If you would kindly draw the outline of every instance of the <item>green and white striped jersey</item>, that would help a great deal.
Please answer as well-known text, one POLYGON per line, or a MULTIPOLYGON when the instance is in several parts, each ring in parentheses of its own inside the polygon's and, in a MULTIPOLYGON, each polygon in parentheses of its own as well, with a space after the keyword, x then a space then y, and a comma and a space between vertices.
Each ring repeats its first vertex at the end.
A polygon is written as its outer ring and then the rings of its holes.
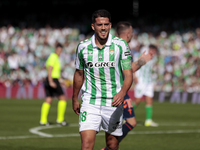
MULTIPOLYGON (((135 74, 138 79, 138 84, 151 84, 152 82, 152 67, 155 62, 155 59, 154 58, 148 62, 138 70, 135 73, 135 74)), ((139 55, 140 57, 145 50, 148 53, 149 50, 148 47, 143 47, 141 51, 141 53, 137 54, 134 55, 134 60, 137 61, 139 57, 139 55)))
POLYGON ((84 69, 84 73, 85 79, 84 83, 82 87, 82 101, 85 103, 97 105, 110 106, 113 100, 114 95, 115 95, 120 91, 123 84, 123 75, 122 70, 131 69, 131 57, 129 48, 127 43, 123 40, 110 34, 109 35, 108 40, 102 49, 98 48, 95 43, 95 34, 90 39, 80 42, 77 48, 75 64, 76 68, 81 70, 84 69))

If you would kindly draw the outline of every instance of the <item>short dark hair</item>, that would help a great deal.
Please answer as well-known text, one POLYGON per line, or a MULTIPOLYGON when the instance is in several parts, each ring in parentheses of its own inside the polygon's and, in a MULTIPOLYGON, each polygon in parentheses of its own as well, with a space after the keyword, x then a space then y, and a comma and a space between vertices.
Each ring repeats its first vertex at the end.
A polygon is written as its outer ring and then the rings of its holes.
POLYGON ((156 45, 152 44, 151 45, 150 43, 149 48, 154 49, 157 51, 158 51, 158 49, 156 45))
POLYGON ((63 48, 63 45, 61 43, 57 43, 55 47, 57 50, 58 47, 63 48))
POLYGON ((122 21, 118 23, 116 27, 116 31, 119 36, 124 30, 125 30, 129 28, 130 28, 131 24, 130 22, 126 21, 122 21))
POLYGON ((107 10, 103 9, 95 11, 92 15, 92 23, 95 23, 97 21, 95 19, 99 17, 105 17, 109 18, 109 22, 111 22, 111 15, 107 10))
POLYGON ((159 51, 157 46, 153 44, 149 44, 148 48, 149 47, 151 49, 155 49, 157 54, 158 55, 159 55, 159 51))

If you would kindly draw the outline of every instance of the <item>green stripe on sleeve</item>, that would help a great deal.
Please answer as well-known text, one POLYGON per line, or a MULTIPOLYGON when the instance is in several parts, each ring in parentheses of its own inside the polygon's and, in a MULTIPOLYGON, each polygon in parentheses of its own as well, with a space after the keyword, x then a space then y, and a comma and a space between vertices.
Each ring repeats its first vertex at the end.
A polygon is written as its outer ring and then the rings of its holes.
POLYGON ((123 78, 121 65, 122 55, 123 51, 121 46, 120 45, 116 45, 118 46, 120 51, 119 58, 118 66, 120 75, 120 84, 122 88, 123 82, 123 78))
POLYGON ((84 49, 81 49, 80 53, 78 54, 80 62, 79 67, 79 69, 83 69, 84 67, 84 63, 83 54, 83 50, 86 48, 82 48, 84 49))

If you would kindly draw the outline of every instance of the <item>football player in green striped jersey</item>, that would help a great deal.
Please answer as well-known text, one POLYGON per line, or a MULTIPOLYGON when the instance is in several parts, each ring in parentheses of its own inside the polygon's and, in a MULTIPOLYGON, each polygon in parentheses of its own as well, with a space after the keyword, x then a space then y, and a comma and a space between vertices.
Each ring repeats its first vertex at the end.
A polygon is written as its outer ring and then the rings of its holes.
POLYGON ((98 10, 93 13, 92 18, 92 24, 91 26, 94 31, 94 35, 90 38, 84 41, 80 42, 77 48, 75 64, 76 70, 74 74, 73 87, 73 94, 72 98, 73 108, 74 112, 79 115, 79 130, 81 137, 82 142, 81 147, 82 150, 92 150, 94 146, 96 134, 99 132, 99 129, 105 131, 106 145, 108 150, 117 150, 119 145, 118 139, 122 134, 123 107, 123 103, 124 97, 129 89, 131 85, 133 80, 130 51, 128 45, 124 40, 117 37, 111 35, 109 32, 111 28, 111 17, 109 12, 105 10, 98 10), (82 91, 82 101, 81 108, 78 100, 78 95, 81 89, 82 91))
MULTIPOLYGON (((134 82, 136 85, 134 90, 135 100, 133 104, 133 107, 136 108, 139 104, 140 103, 143 96, 144 94, 146 103, 145 109, 146 111, 146 119, 144 125, 148 127, 149 126, 157 127, 159 125, 152 120, 153 112, 153 101, 154 91, 154 87, 151 74, 152 68, 153 63, 154 65, 154 60, 152 60, 148 62, 148 63, 141 67, 141 69, 137 71, 136 72, 134 75, 134 82)), ((142 47, 141 52, 142 54, 145 50, 145 52, 150 52, 154 54, 155 55, 158 51, 158 49, 156 45, 150 44, 151 45, 142 47)), ((138 58, 136 57, 135 57, 136 59, 138 58)))

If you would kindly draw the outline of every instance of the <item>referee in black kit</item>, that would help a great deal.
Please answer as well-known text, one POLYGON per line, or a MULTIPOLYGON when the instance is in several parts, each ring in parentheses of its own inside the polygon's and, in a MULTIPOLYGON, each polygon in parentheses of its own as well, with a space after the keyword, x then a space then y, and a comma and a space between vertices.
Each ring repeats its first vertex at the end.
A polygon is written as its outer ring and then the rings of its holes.
POLYGON ((55 52, 51 53, 46 62, 46 68, 48 73, 48 77, 46 79, 44 83, 45 87, 45 91, 46 95, 45 101, 42 105, 41 110, 40 125, 43 125, 47 126, 49 125, 48 118, 47 120, 49 111, 53 98, 54 94, 58 97, 59 100, 57 110, 57 124, 65 126, 69 124, 65 121, 65 112, 67 104, 65 95, 59 82, 60 75, 61 71, 61 65, 59 59, 59 57, 63 49, 63 46, 59 43, 57 43, 55 48, 55 52))

